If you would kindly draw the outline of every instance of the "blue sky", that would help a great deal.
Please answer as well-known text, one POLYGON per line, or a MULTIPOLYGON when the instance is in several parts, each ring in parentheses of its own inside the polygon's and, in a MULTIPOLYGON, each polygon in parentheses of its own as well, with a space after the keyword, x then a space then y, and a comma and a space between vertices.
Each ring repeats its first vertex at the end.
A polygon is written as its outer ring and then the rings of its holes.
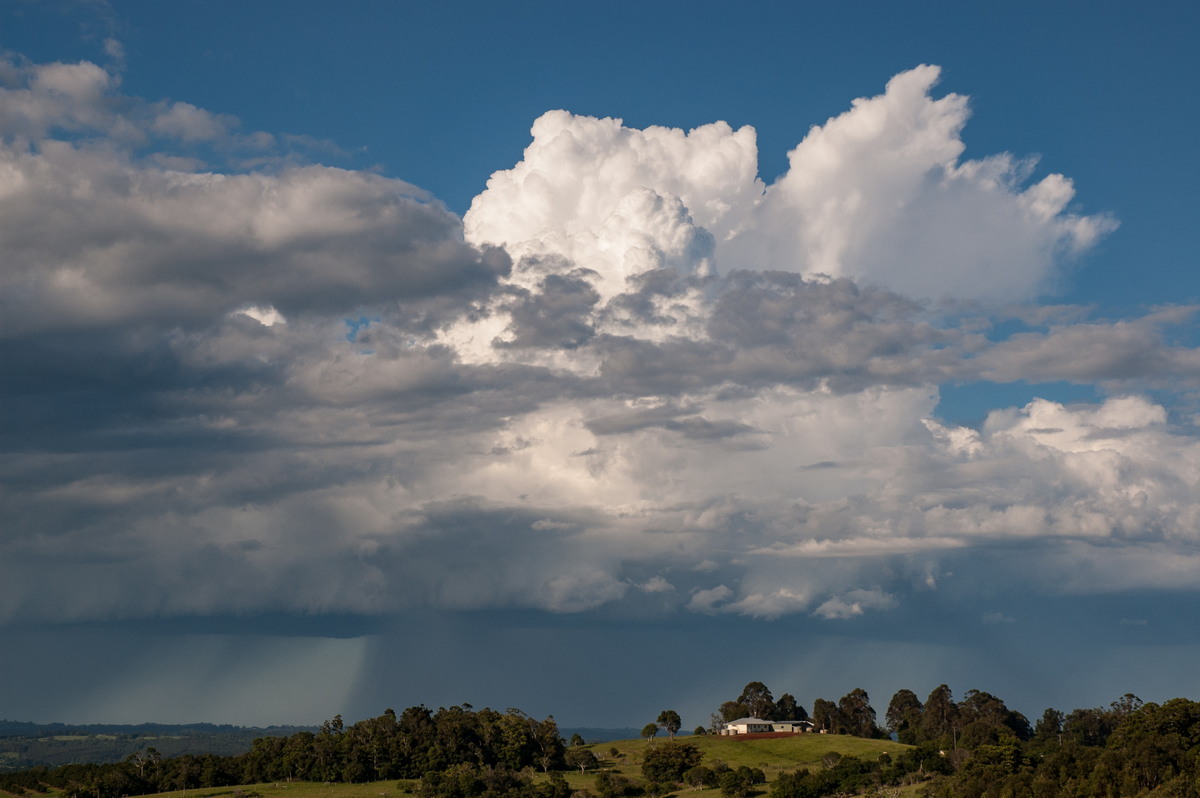
POLYGON ((895 689, 988 689, 1026 713, 1105 704, 1129 690, 1148 700, 1196 694, 1197 486, 1196 198, 1200 11, 1184 4, 1016 3, 970 9, 955 3, 473 3, 113 2, 6 3, 0 16, 0 395, 5 406, 0 444, 0 716, 37 721, 304 723, 419 703, 515 706, 574 725, 638 726, 672 705, 690 727, 755 678, 808 704, 864 686, 881 712, 895 689))

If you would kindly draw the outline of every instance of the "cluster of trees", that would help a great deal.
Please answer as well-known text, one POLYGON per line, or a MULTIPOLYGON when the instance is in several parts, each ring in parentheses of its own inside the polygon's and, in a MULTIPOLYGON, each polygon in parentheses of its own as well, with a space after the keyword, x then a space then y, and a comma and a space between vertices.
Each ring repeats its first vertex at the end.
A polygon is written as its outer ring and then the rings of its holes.
POLYGON ((645 739, 650 739, 656 736, 660 728, 667 732, 669 738, 673 738, 682 726, 682 721, 680 715, 674 710, 663 710, 659 715, 656 721, 643 727, 641 733, 641 737, 645 739))
MULTIPOLYGON (((901 689, 892 698, 885 715, 887 728, 900 742, 913 745, 923 742, 936 742, 947 749, 974 748, 984 744, 1031 739, 1032 730, 1026 716, 1007 708, 1002 700, 987 692, 970 689, 961 702, 954 702, 950 688, 943 683, 931 692, 923 704, 911 690, 901 689)), ((1079 710, 1082 714, 1091 711, 1079 710)))
POLYGON ((692 743, 667 743, 649 748, 645 753, 641 770, 649 785, 644 791, 657 795, 665 795, 681 784, 697 789, 719 787, 724 795, 733 798, 745 798, 754 786, 765 783, 765 775, 761 769, 741 766, 736 769, 719 760, 714 760, 707 765, 702 764, 703 753, 692 743))
POLYGON ((1035 798, 1141 798, 1151 796, 1166 798, 1195 798, 1200 795, 1200 703, 1178 698, 1161 704, 1146 703, 1128 694, 1106 708, 1076 710, 1068 714, 1048 708, 1027 740, 1006 738, 994 743, 980 744, 954 756, 954 771, 937 779, 927 793, 932 798, 990 798, 994 796, 1029 796, 1035 798))
POLYGON ((775 701, 769 688, 760 681, 752 681, 745 686, 738 698, 722 703, 712 719, 712 730, 717 731, 723 723, 746 717, 752 717, 764 720, 808 720, 809 716, 805 708, 798 703, 792 694, 786 692, 775 701))
POLYGON ((824 796, 873 795, 885 794, 886 788, 911 783, 926 781, 935 776, 951 773, 951 766, 934 746, 927 744, 906 750, 895 758, 884 753, 876 760, 867 760, 852 756, 842 756, 833 751, 825 755, 819 768, 804 768, 791 773, 782 773, 771 785, 768 798, 820 798, 824 796))
POLYGON ((566 748, 553 718, 538 721, 513 708, 504 713, 489 709, 475 711, 467 704, 433 712, 423 706, 411 707, 399 715, 389 709, 381 716, 345 726, 340 716, 326 722, 317 733, 304 731, 285 737, 256 738, 250 751, 236 756, 203 755, 163 758, 151 747, 118 763, 41 768, 0 775, 0 790, 16 793, 45 791, 47 785, 81 798, 115 798, 189 788, 230 786, 292 779, 331 782, 360 782, 451 773, 466 790, 478 780, 497 782, 528 768, 549 772, 564 769, 566 748))
POLYGON ((786 692, 775 701, 769 688, 761 681, 752 681, 745 686, 737 699, 722 703, 712 718, 712 730, 717 731, 727 722, 746 717, 752 717, 764 720, 787 721, 811 720, 815 730, 870 738, 886 736, 877 724, 876 715, 866 691, 861 688, 854 689, 836 703, 819 697, 814 702, 811 716, 792 694, 786 692))
POLYGON ((894 757, 883 755, 876 762, 828 754, 821 768, 805 768, 779 776, 771 785, 769 798, 819 798, 823 796, 882 793, 887 788, 915 782, 928 782, 923 794, 935 798, 1200 798, 1200 703, 1184 699, 1145 704, 1129 693, 1105 708, 1078 709, 1068 714, 1049 708, 1032 728, 1022 714, 1009 710, 999 698, 979 690, 969 690, 961 701, 955 702, 947 685, 941 685, 922 703, 908 690, 897 691, 886 713, 887 730, 913 747, 894 757))
MULTIPOLYGON (((1000 699, 988 693, 976 690, 969 691, 962 702, 954 703, 950 688, 944 684, 935 689, 923 703, 911 690, 902 689, 893 696, 885 716, 885 725, 881 727, 867 691, 855 688, 836 702, 822 698, 814 699, 811 717, 791 694, 783 694, 777 702, 765 684, 756 680, 747 684, 737 699, 724 702, 712 719, 713 730, 718 730, 724 723, 744 717, 753 717, 765 720, 811 720, 816 731, 870 738, 882 738, 894 735, 902 743, 913 745, 934 740, 951 748, 972 747, 983 742, 995 742, 1005 735, 1026 740, 1032 733, 1027 719, 1019 713, 1008 709, 1000 699), (962 743, 959 738, 965 735, 967 739, 962 743)), ((1090 718, 1090 710, 1077 710, 1075 715, 1090 718)))

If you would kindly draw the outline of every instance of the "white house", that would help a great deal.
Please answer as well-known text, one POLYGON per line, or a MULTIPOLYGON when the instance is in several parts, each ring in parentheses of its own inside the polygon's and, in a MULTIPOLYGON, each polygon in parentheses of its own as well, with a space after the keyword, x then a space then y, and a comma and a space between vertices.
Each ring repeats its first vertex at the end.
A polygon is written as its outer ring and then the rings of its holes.
POLYGON ((726 722, 719 733, 723 735, 733 735, 763 733, 800 733, 811 731, 813 725, 810 721, 801 720, 772 721, 749 717, 726 722))

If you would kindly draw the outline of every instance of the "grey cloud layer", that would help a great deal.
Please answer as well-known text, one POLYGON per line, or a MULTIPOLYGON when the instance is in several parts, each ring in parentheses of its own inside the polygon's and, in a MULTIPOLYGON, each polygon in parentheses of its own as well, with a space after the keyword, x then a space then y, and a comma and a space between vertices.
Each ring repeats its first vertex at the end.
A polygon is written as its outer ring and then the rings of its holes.
MULTIPOLYGON (((944 556, 996 545, 1039 545, 1042 564, 1087 556, 1097 582, 1065 587, 1086 592, 1118 569, 1129 586, 1155 585, 1157 566, 1193 547, 1200 454, 1190 427, 1136 392, 1148 387, 1193 391, 1198 353, 1168 341, 1187 308, 1108 323, 1077 308, 997 308, 918 301, 973 241, 967 271, 1004 256, 1026 265, 1002 287, 1005 295, 1030 295, 1065 257, 1113 226, 1106 218, 1064 215, 1070 181, 1054 177, 1022 189, 1011 160, 958 163, 965 100, 928 96, 937 70, 917 69, 810 134, 793 154, 789 176, 768 188, 757 178, 753 131, 716 124, 686 133, 550 113, 538 120, 524 162, 492 179, 464 223, 423 192, 397 180, 272 157, 269 167, 218 170, 199 161, 278 142, 237 132, 237 121, 181 103, 152 105, 120 94, 116 79, 95 65, 33 65, 10 59, 0 73, 0 358, 4 448, 0 455, 0 620, 13 621, 268 612, 381 614, 412 607, 727 612, 769 617, 802 611, 832 621, 895 608, 913 591, 938 591, 944 556), (997 408, 979 431, 937 421, 937 385, 975 380, 1102 382, 1114 397, 1098 405, 997 408), (884 264, 897 225, 955 245, 917 243, 884 264), (864 219, 878 221, 858 254, 835 240, 864 219), (801 235, 802 261, 773 262, 784 233, 801 235), (874 169, 839 168, 870 152, 874 169), (895 159, 917 142, 917 166, 895 159), (930 255, 930 272, 914 272, 916 255, 930 255)), ((1175 586, 1196 588, 1195 578, 1175 571, 1175 586)))

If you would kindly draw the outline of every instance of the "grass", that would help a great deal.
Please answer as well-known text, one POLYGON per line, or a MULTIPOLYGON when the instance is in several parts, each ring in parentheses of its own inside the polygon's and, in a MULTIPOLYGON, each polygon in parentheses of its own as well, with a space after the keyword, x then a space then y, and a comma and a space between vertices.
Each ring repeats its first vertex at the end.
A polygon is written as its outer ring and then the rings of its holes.
MULTIPOLYGON (((730 737, 710 735, 688 736, 676 740, 696 745, 704 755, 705 763, 718 759, 735 768, 743 765, 763 769, 769 778, 771 773, 819 764, 824 755, 831 752, 873 760, 883 753, 895 754, 909 747, 889 740, 873 740, 841 735, 806 734, 789 737, 747 740, 730 737)), ((647 747, 666 742, 663 737, 651 741, 630 740, 589 745, 604 764, 623 771, 622 762, 631 761, 639 777, 642 757, 647 747), (615 760, 607 752, 615 746, 620 754, 615 760)))
MULTIPOLYGON (((875 761, 884 751, 893 755, 909 747, 888 740, 873 740, 841 735, 806 734, 789 737, 749 740, 713 735, 687 736, 675 741, 694 744, 703 754, 702 764, 711 765, 717 759, 734 768, 744 766, 762 769, 769 785, 782 772, 791 772, 803 767, 820 767, 823 755, 833 752, 875 761)), ((667 743, 665 737, 652 740, 628 740, 587 745, 595 753, 603 768, 610 769, 640 784, 644 783, 640 768, 647 747, 667 743), (614 748, 618 751, 616 757, 609 753, 614 748)), ((576 771, 566 777, 573 789, 586 789, 594 793, 595 772, 583 774, 576 771)), ((679 790, 690 798, 714 798, 721 795, 718 789, 696 790, 679 790)), ((905 796, 917 794, 913 792, 901 792, 905 796)))

